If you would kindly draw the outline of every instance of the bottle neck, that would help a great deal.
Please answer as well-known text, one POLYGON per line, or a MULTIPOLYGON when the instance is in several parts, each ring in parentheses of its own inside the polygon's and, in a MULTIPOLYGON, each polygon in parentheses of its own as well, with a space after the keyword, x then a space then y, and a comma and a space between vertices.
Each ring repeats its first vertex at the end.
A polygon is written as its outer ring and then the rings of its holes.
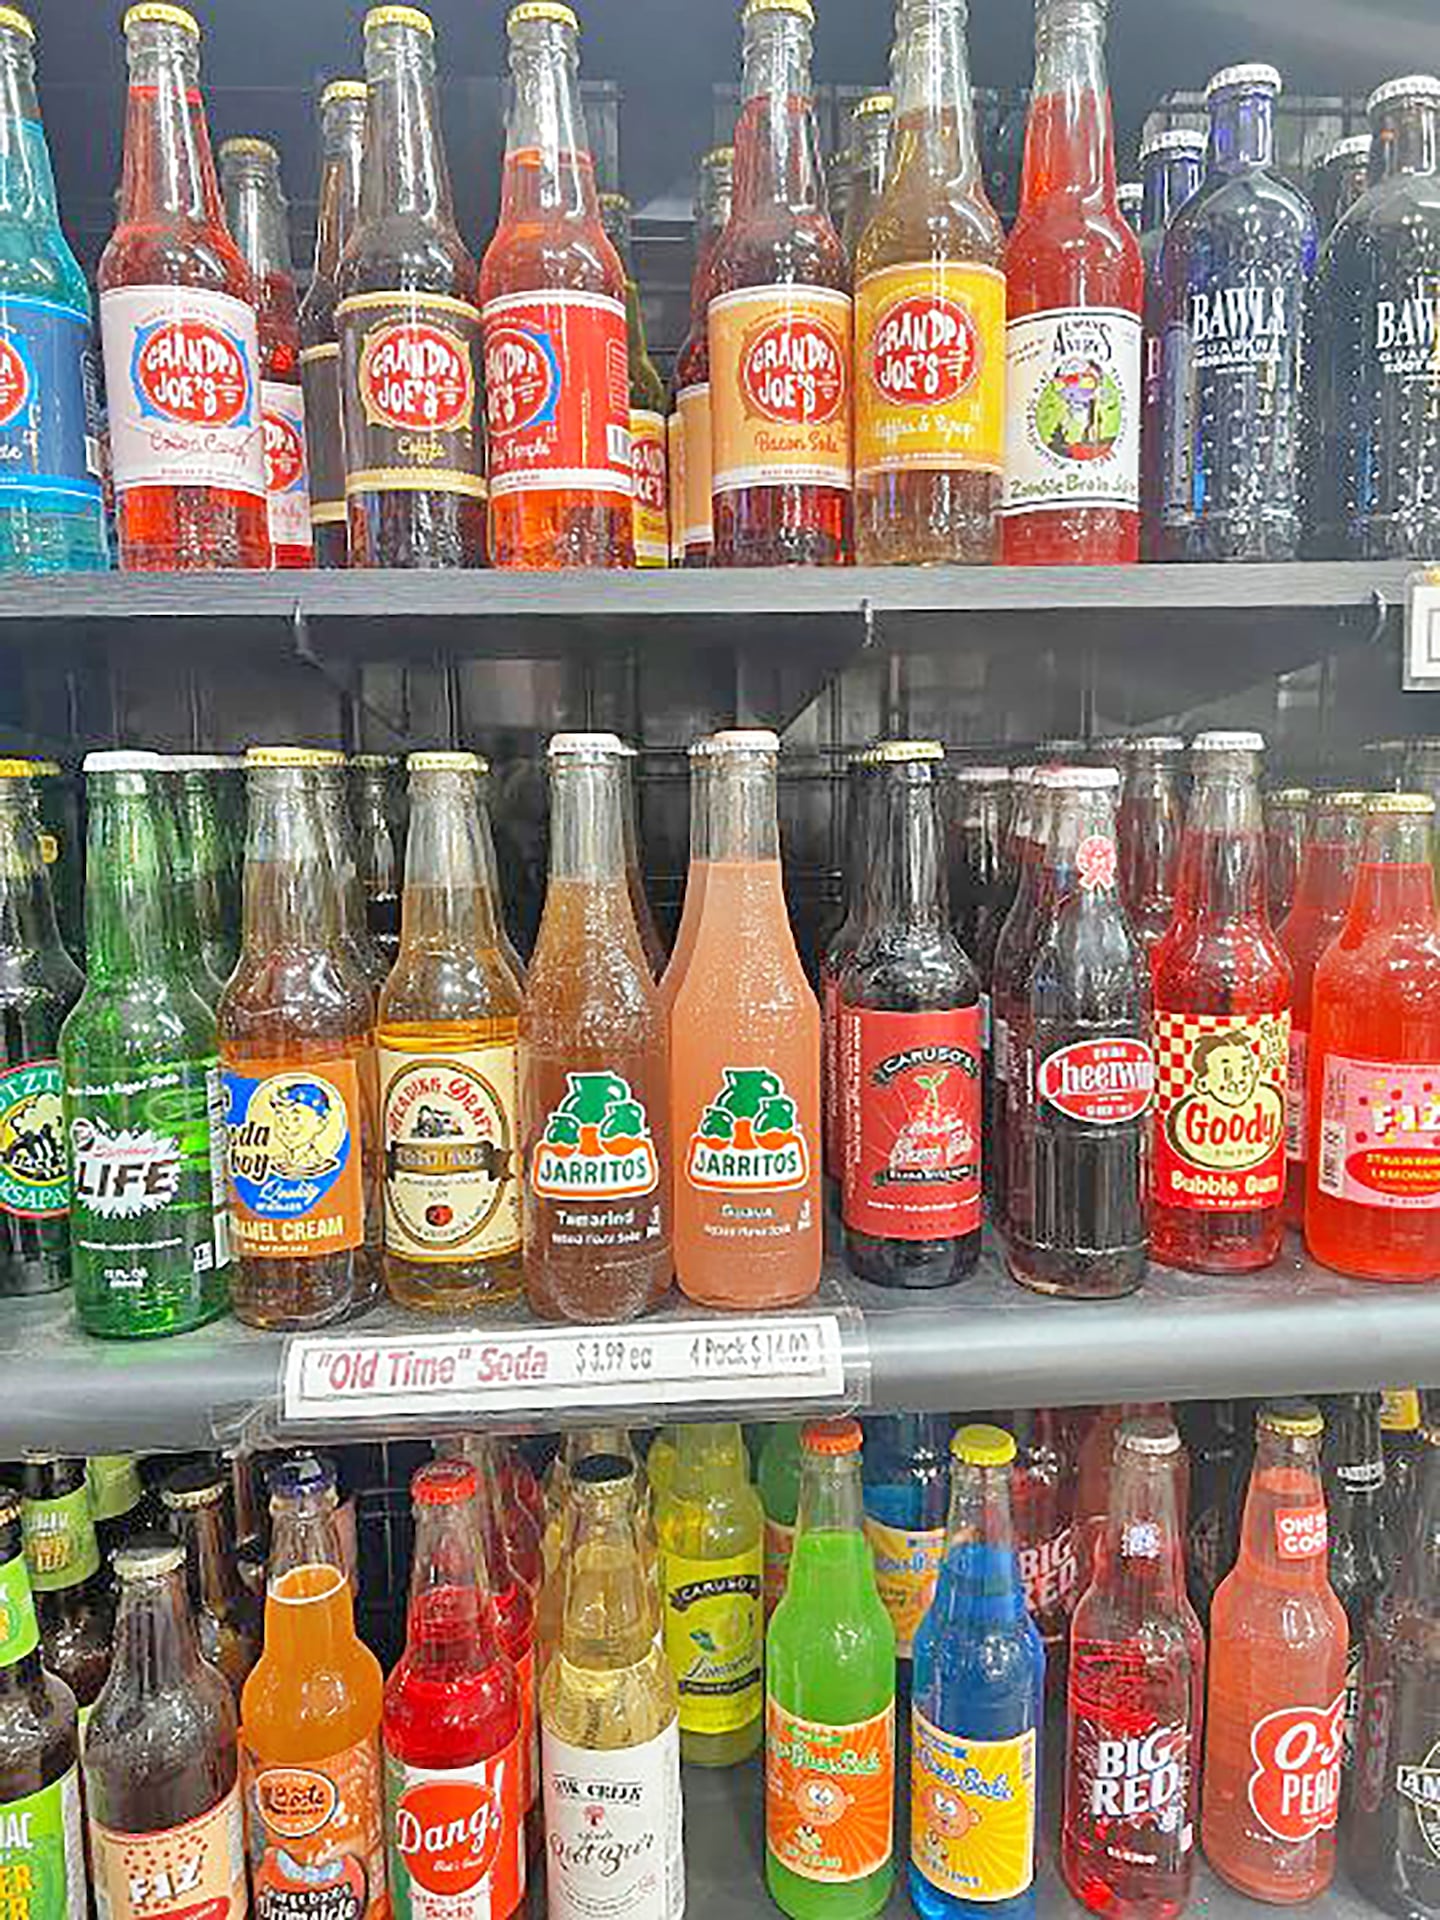
POLYGON ((1118 859, 1115 836, 1115 808, 1112 793, 1098 788, 1056 792, 1054 823, 1049 844, 1049 891, 1054 899, 1073 897, 1088 906, 1114 908, 1118 903, 1118 859))
POLYGON ((1295 893, 1295 909, 1338 924, 1345 917, 1353 886, 1353 878, 1364 834, 1363 817, 1357 809, 1318 809, 1314 829, 1304 845, 1295 893))
POLYGON ((262 284, 271 276, 280 275, 290 279, 293 271, 285 206, 275 163, 248 156, 238 159, 222 159, 222 187, 230 232, 257 281, 262 284))
POLYGON ((712 862, 779 862, 776 761, 772 753, 755 752, 717 754, 711 780, 709 844, 712 862))
POLYGON ((1399 175, 1440 173, 1440 100, 1426 99, 1398 99, 1385 104, 1374 116, 1369 178, 1373 182, 1399 175))
POLYGON ((243 891, 243 943, 251 959, 261 960, 277 949, 332 947, 340 934, 336 879, 326 855, 314 775, 298 769, 255 769, 249 775, 249 823, 243 891))
POLYGON ((173 1572, 124 1582, 115 1627, 113 1670, 125 1692, 140 1699, 183 1688, 200 1673, 201 1656, 182 1571, 178 1566, 173 1572))
POLYGON ((876 881, 870 901, 871 925, 876 928, 938 931, 948 923, 947 883, 932 770, 926 763, 902 762, 885 769, 877 802, 882 816, 876 844, 876 881))
POLYGON ((371 32, 366 38, 367 117, 362 179, 362 218, 368 226, 405 218, 434 227, 454 229, 453 201, 438 117, 433 43, 427 33, 403 24, 390 24, 371 32))
POLYGON ((1051 0, 1037 20, 1035 86, 1027 125, 1022 200, 1025 212, 1036 212, 1054 195, 1101 202, 1117 214, 1113 127, 1104 55, 1104 10, 1097 0, 1051 0))
POLYGON ((710 756, 697 755, 689 761, 690 861, 692 866, 709 861, 710 756))
POLYGON ((123 773, 91 777, 86 869, 87 970, 91 983, 114 985, 139 978, 154 980, 174 975, 175 959, 169 904, 174 895, 169 880, 175 868, 167 812, 153 783, 143 774, 123 773))
POLYGON ((714 259, 720 238, 729 220, 733 201, 733 164, 729 159, 723 164, 713 163, 702 170, 695 236, 695 259, 691 282, 690 331, 692 335, 702 332, 706 324, 714 259))
POLYGON ((192 1509, 188 1515, 188 1549, 196 1598, 217 1618, 223 1618, 234 1611, 240 1592, 233 1555, 226 1533, 223 1507, 218 1500, 212 1504, 192 1509))
POLYGON ((467 1503, 441 1506, 417 1505, 412 1579, 408 1606, 406 1659, 413 1666, 447 1673, 483 1671, 495 1662, 499 1651, 498 1632, 488 1581, 479 1556, 480 1536, 467 1503))
POLYGON ((1118 1451, 1111 1486, 1108 1516, 1097 1553, 1095 1579, 1098 1589, 1142 1588, 1150 1602, 1161 1602, 1176 1610, 1183 1604, 1186 1588, 1183 1543, 1177 1523, 1176 1474, 1180 1453, 1143 1456, 1122 1445, 1118 1451))
POLYGON ((941 185, 957 197, 974 192, 981 176, 966 39, 967 8, 963 0, 910 0, 901 13, 894 79, 894 121, 889 126, 881 115, 876 133, 882 177, 888 151, 889 179, 897 198, 907 199, 923 181, 932 190, 941 185))
POLYGON ((733 1491, 749 1482, 748 1461, 739 1424, 723 1422, 681 1426, 677 1442, 673 1489, 675 1498, 697 1500, 717 1491, 733 1491))
POLYGON ((1256 755, 1247 753, 1209 755, 1198 771, 1185 824, 1177 883, 1176 916, 1214 918, 1222 921, 1268 918, 1262 814, 1256 774, 1256 755))
POLYGON ((617 755, 594 759, 563 757, 551 763, 550 875, 551 881, 624 882, 626 875, 624 815, 623 764, 617 755))
POLYGON ((189 32, 163 22, 140 22, 132 29, 128 44, 130 72, 120 213, 120 223, 152 221, 163 216, 216 228, 224 227, 224 217, 199 87, 198 43, 189 32))
POLYGON ((561 1654, 573 1666, 605 1672, 641 1663, 653 1648, 653 1605, 636 1529, 634 1480, 628 1478, 598 1485, 573 1485, 574 1518, 566 1543, 566 1592, 561 1638, 561 1654))
POLYGON ((824 205, 824 176, 813 113, 810 70, 811 38, 808 24, 797 14, 780 10, 753 14, 745 27, 742 109, 735 136, 734 213, 738 220, 777 204, 796 214, 820 212, 824 205))
POLYGON ((1174 213, 1199 187, 1203 172, 1203 164, 1198 152, 1163 150, 1148 159, 1145 166, 1142 230, 1147 233, 1163 233, 1174 213))
POLYGON ((432 770, 417 772, 410 781, 411 821, 407 847, 401 931, 401 951, 470 954, 497 946, 497 917, 484 841, 484 806, 474 772, 432 770))
POLYGON ((58 223, 55 189, 35 85, 33 49, 24 35, 0 26, 0 214, 37 226, 53 226, 58 223))
POLYGON ((1230 174, 1256 168, 1268 168, 1273 163, 1275 94, 1267 88, 1228 90, 1211 100, 1208 163, 1213 173, 1230 174))
POLYGON ((952 1466, 952 1484, 947 1533, 947 1548, 981 1546, 1001 1555, 1013 1553, 1014 1541, 1010 1494, 1010 1468, 977 1466, 955 1459, 952 1466))
POLYGON ((352 1597, 334 1524, 334 1494, 330 1493, 275 1503, 265 1611, 264 1644, 266 1657, 297 1672, 334 1663, 355 1640, 352 1597))
POLYGON ((1373 1518, 1378 1521, 1384 1510, 1386 1472, 1380 1431, 1378 1402, 1367 1394, 1348 1397, 1328 1413, 1325 1445, 1329 1458, 1326 1489, 1335 1530, 1356 1531, 1373 1518))
POLYGON ((824 1531, 861 1535, 864 1520, 860 1454, 828 1455, 812 1453, 802 1445, 797 1530, 800 1534, 824 1531))
POLYGON ((1396 1598, 1427 1604, 1432 1610, 1440 1596, 1440 1444, 1427 1433, 1422 1438, 1418 1474, 1418 1494, 1413 1532, 1408 1541, 1396 1580, 1396 1598))
POLYGON ((1328 1584, 1326 1553, 1296 1550, 1317 1537, 1302 1520, 1285 1523, 1287 1515, 1323 1513, 1323 1495, 1318 1469, 1317 1440, 1308 1436, 1278 1434, 1262 1426, 1258 1434, 1254 1467, 1244 1509, 1241 1554, 1252 1570, 1261 1569, 1269 1577, 1297 1587, 1319 1589, 1328 1584))
POLYGON ((510 40, 512 95, 507 125, 506 164, 502 186, 501 224, 543 213, 562 219, 599 223, 598 199, 577 83, 578 55, 573 29, 559 21, 533 20, 516 24, 510 40))
POLYGON ((1409 929, 1428 933, 1436 931, 1436 898, 1434 876, 1430 858, 1431 822, 1429 815, 1382 815, 1367 818, 1361 860, 1356 872, 1343 936, 1349 944, 1375 930, 1409 929))
POLYGON ((333 283, 341 257, 359 212, 365 142, 366 101, 359 99, 340 99, 325 108, 322 123, 322 168, 318 203, 314 275, 317 280, 333 283))
POLYGON ((61 947, 47 872, 41 852, 34 811, 34 799, 25 782, 6 781, 0 789, 0 950, 27 959, 42 953, 52 953, 61 947))

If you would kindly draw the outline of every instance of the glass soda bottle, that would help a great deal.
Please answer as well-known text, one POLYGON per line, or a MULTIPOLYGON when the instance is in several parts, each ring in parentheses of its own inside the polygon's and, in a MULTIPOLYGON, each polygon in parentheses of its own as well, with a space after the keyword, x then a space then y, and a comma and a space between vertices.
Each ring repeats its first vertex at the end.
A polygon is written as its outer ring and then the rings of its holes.
POLYGON ((476 1490, 475 1471, 466 1461, 443 1458, 419 1468, 412 1481, 415 1539, 405 1650, 385 1686, 383 1732, 389 1882, 393 1904, 400 1915, 447 1911, 459 1920, 507 1920, 524 1898, 526 1864, 520 1695, 515 1670, 502 1645, 472 1510, 476 1490))
MULTIPOLYGON (((1065 1681, 1071 1616, 1081 1589, 1082 1573, 1075 1521, 1075 1443, 1072 1418, 1060 1409, 1015 1410, 1009 1422, 1018 1446, 1012 1481, 1012 1509, 1018 1559, 1027 1608, 1045 1647, 1047 1691, 1058 1699, 1065 1681)), ((1088 1584, 1091 1568, 1087 1558, 1082 1577, 1088 1584)))
POLYGON ((895 1634, 879 1594, 862 1524, 860 1423, 849 1417, 805 1426, 798 1526, 787 1586, 767 1629, 765 1648, 765 1745, 766 1883, 773 1900, 791 1920, 866 1920, 884 1908, 893 1884, 895 1756, 895 1634))
POLYGON ((326 862, 337 892, 341 944, 346 948, 353 965, 377 994, 391 971, 387 958, 370 933, 369 905, 362 879, 356 823, 349 804, 345 754, 335 749, 311 749, 318 816, 326 862))
POLYGON ((1046 1662, 1039 1635, 1027 1612, 1012 1531, 1009 1485, 1016 1444, 1007 1432, 985 1424, 962 1427, 952 1440, 952 1489, 947 1543, 933 1602, 916 1639, 912 1686, 909 1892, 920 1920, 952 1920, 956 1916, 1024 1920, 1035 1912, 1036 1835, 1046 1662))
POLYGON ((1011 1028, 1021 1017, 1019 995, 1028 957, 1048 912, 1049 867, 1046 855, 1054 816, 1048 769, 1023 769, 1013 828, 1017 880, 1010 906, 996 932, 990 954, 990 1075, 989 1128, 990 1214, 997 1223, 1004 1221, 1008 1204, 1009 1149, 1008 1140, 1009 1083, 1012 1069, 1011 1028))
POLYGON ((624 275, 627 324, 633 488, 632 514, 635 564, 641 567, 668 567, 670 551, 668 469, 665 385, 649 351, 640 294, 634 270, 630 201, 620 193, 599 194, 602 224, 620 260, 624 275))
POLYGON ((1368 131, 1339 139, 1311 168, 1309 193, 1323 242, 1355 202, 1368 189, 1372 136, 1368 131))
POLYGON ((1267 791, 1263 801, 1266 854, 1267 898, 1271 923, 1277 928, 1288 913, 1292 904, 1306 845, 1310 836, 1312 791, 1303 787, 1288 787, 1267 791))
POLYGON ((310 281, 298 310, 300 346, 299 367, 304 403, 315 564, 325 568, 344 568, 348 563, 344 455, 340 406, 340 352, 336 319, 340 260, 359 216, 368 93, 364 81, 340 79, 330 82, 320 94, 320 178, 314 260, 310 281))
POLYGON ((550 869, 543 919, 525 985, 520 1024, 521 1134, 526 1174, 523 1193, 525 1282, 531 1306, 547 1318, 622 1320, 634 1318, 665 1295, 673 1273, 669 1221, 669 1135, 666 1097, 667 1043, 657 990, 640 941, 626 874, 624 820, 625 748, 614 734, 558 734, 551 739, 550 869))
POLYGON ((625 763, 622 776, 623 796, 622 818, 627 882, 641 942, 653 980, 662 982, 668 964, 669 954, 656 923, 646 890, 640 840, 638 775, 640 754, 636 748, 624 742, 622 756, 625 763))
MULTIPOLYGON (((858 246, 884 195, 896 140, 896 96, 888 91, 878 91, 860 97, 849 112, 849 149, 833 157, 832 168, 843 159, 843 190, 837 195, 835 188, 839 183, 833 173, 830 197, 832 218, 839 232, 848 258, 855 263, 858 246)), ((896 46, 892 43, 891 67, 897 74, 896 46)))
POLYGON ((486 507, 476 269, 456 227, 436 94, 434 28, 428 15, 410 6, 381 5, 368 11, 365 23, 366 119, 359 212, 337 270, 340 403, 344 446, 349 563, 352 567, 477 568, 485 557, 486 507))
POLYGON ((1186 1564, 1188 1591, 1197 1616, 1208 1627, 1214 1594, 1237 1558, 1245 1491, 1253 1448, 1253 1419, 1247 1403, 1231 1399, 1181 1405, 1178 1420, 1192 1461, 1192 1486, 1186 1530, 1186 1564))
POLYGON ((660 980, 661 1009, 668 1015, 693 957, 695 938, 701 921, 710 853, 708 842, 710 796, 708 791, 713 743, 708 736, 692 743, 687 752, 689 788, 689 855, 682 911, 671 952, 660 980))
POLYGON ((615 1455, 595 1454, 577 1463, 571 1484, 576 1513, 568 1545, 569 1571, 559 1643, 541 1689, 548 1912, 552 1920, 592 1920, 597 1913, 623 1914, 627 1920, 682 1920, 685 1904, 678 1698, 675 1679, 656 1639, 653 1595, 636 1536, 634 1467, 615 1455))
POLYGON ((1331 1587, 1345 1612, 1349 1632, 1346 1673, 1345 1741, 1345 1789, 1347 1806, 1354 1803, 1352 1763, 1358 1724, 1360 1669, 1370 1623, 1390 1581, 1394 1559, 1386 1510, 1386 1470, 1380 1430, 1380 1394, 1338 1395, 1326 1400, 1326 1428, 1322 1449, 1323 1481, 1327 1503, 1328 1569, 1331 1587))
POLYGON ((1365 839, 1343 928, 1314 968, 1308 1072, 1308 1136, 1314 1147, 1306 1167, 1305 1236, 1309 1252, 1324 1265, 1363 1279, 1418 1282, 1440 1278, 1440 1105, 1434 1082, 1440 1059, 1440 939, 1430 841, 1435 802, 1427 795, 1373 795, 1366 803, 1365 839))
POLYGON ((1205 1637, 1186 1594, 1183 1533, 1176 1509, 1174 1468, 1181 1438, 1169 1420, 1125 1421, 1119 1432, 1110 1513, 1098 1545, 1092 1582, 1076 1606, 1071 1632, 1061 1864, 1065 1882, 1076 1899, 1093 1912, 1172 1920, 1187 1905, 1194 1873, 1205 1674, 1205 1637))
POLYGON ((22 1472, 22 1526, 30 1586, 39 1623, 45 1668, 67 1684, 86 1720, 109 1674, 114 1646, 114 1605, 109 1571, 101 1560, 83 1459, 30 1451, 24 1457, 22 1472))
POLYGON ((865 1534, 871 1553, 876 1588, 892 1625, 900 1688, 908 1691, 915 1638, 932 1600, 945 1545, 950 1486, 949 1460, 950 1416, 942 1414, 904 1414, 871 1417, 865 1424, 862 1482, 865 1534))
POLYGON ((981 564, 999 559, 998 510, 1004 461, 1005 400, 1003 231, 986 194, 975 128, 966 43, 967 0, 900 0, 893 57, 897 101, 884 191, 855 242, 855 397, 856 557, 861 564, 920 563, 981 564))
POLYGON ((269 531, 275 568, 294 568, 314 565, 309 489, 306 422, 299 364, 300 345, 296 288, 289 233, 289 208, 281 186, 279 153, 269 142, 243 136, 225 141, 220 150, 221 181, 230 229, 251 273, 256 298, 269 531))
POLYGON ((1182 824, 1177 762, 1185 743, 1176 735, 1138 736, 1127 742, 1125 771, 1117 817, 1117 835, 1121 896, 1131 927, 1149 959, 1172 919, 1182 824))
POLYGON ((244 1682, 261 1654, 263 1624, 259 1600, 244 1588, 235 1565, 235 1543, 227 1516, 230 1479, 223 1469, 202 1458, 175 1467, 161 1483, 160 1496, 169 1526, 185 1546, 188 1590, 203 1654, 229 1681, 238 1705, 244 1682))
POLYGON ((1112 120, 1104 56, 1107 0, 1042 0, 1036 15, 1036 74, 1026 133, 1021 208, 1004 253, 1007 288, 1007 421, 1003 505, 1003 556, 1007 564, 1121 564, 1138 560, 1143 270, 1138 242, 1117 206, 1112 120))
MULTIPOLYGON (((768 1620, 785 1591, 796 1528, 801 1474, 801 1422, 779 1422, 769 1425, 756 1467, 756 1484, 764 1510, 764 1613, 768 1620)), ((649 1468, 653 1485, 655 1478, 653 1459, 649 1468)))
POLYGON ((675 1267, 683 1292, 701 1304, 739 1308, 793 1304, 808 1298, 818 1285, 822 1255, 819 1107, 820 1012, 796 950, 783 891, 777 815, 778 738, 772 732, 741 730, 715 735, 708 864, 703 911, 690 964, 671 1011, 670 1103, 676 1161, 675 1267))
POLYGON ((90 1332, 116 1339, 178 1333, 212 1320, 227 1307, 230 1246, 224 1199, 224 1143, 214 1015, 178 966, 166 880, 174 865, 171 819, 163 798, 158 755, 110 752, 87 755, 87 983, 59 1033, 64 1111, 70 1168, 72 1265, 80 1323, 90 1332))
POLYGON ((951 930, 936 777, 943 750, 938 743, 892 741, 878 747, 871 877, 865 921, 857 945, 840 979, 837 1059, 842 1141, 842 1209, 847 1263, 862 1278, 894 1288, 946 1285, 973 1271, 979 1260, 981 1232, 981 1087, 983 1063, 979 977, 951 930))
POLYGON ((847 765, 844 840, 845 912, 825 947, 819 961, 819 1001, 822 1019, 822 1121, 824 1170, 838 1188, 843 1172, 843 1117, 839 1075, 840 981, 858 944, 866 916, 868 891, 876 875, 871 838, 877 823, 878 763, 872 748, 851 755, 847 765))
POLYGON ((1151 1250, 1154 1260, 1196 1272, 1245 1272, 1269 1265, 1280 1248, 1285 1178, 1284 1109, 1289 1047, 1290 966, 1270 926, 1266 899, 1264 850, 1257 773, 1265 742, 1257 732, 1206 732, 1193 741, 1194 783, 1186 816, 1172 924, 1152 955, 1156 1084, 1151 1250))
MULTIPOLYGON (((520 1768, 519 1807, 526 1829, 528 1853, 537 1851, 543 1840, 540 1764, 540 1740, 537 1707, 537 1594, 519 1574, 501 1518, 502 1495, 490 1450, 465 1448, 459 1451, 473 1468, 476 1486, 471 1508, 481 1544, 481 1558, 494 1610, 500 1646, 515 1668, 520 1714, 519 1764, 520 1768)), ((539 1537, 532 1525, 535 1570, 539 1571, 539 1537)))
POLYGON ((499 223, 482 260, 480 273, 492 495, 492 557, 497 568, 631 567, 635 563, 625 270, 602 225, 578 85, 578 19, 560 0, 522 0, 507 21, 512 81, 499 223))
POLYGON ((200 28, 189 12, 164 0, 143 0, 124 15, 129 83, 119 220, 97 269, 121 567, 128 569, 170 571, 270 567, 257 319, 253 279, 226 225, 199 87, 200 28))
POLYGON ((405 762, 402 757, 376 753, 362 753, 349 756, 350 800, 354 823, 360 886, 364 896, 369 939, 388 975, 399 952, 401 905, 404 877, 405 762))
POLYGON ((1238 1561, 1212 1602, 1202 1832, 1206 1859, 1217 1874, 1245 1895, 1275 1904, 1300 1904, 1323 1892, 1333 1876, 1344 1735, 1347 1630, 1345 1614, 1328 1581, 1326 1509, 1319 1475, 1320 1413, 1303 1401, 1265 1409, 1258 1415, 1256 1455, 1244 1514, 1238 1561))
POLYGON ((496 910, 481 842, 480 758, 472 754, 435 752, 410 755, 410 816, 400 954, 380 997, 377 1028, 381 1126, 385 1164, 385 1276, 390 1295, 402 1304, 451 1311, 511 1297, 521 1290, 518 1113, 518 1040, 521 988, 498 945, 496 910))
POLYGON ((1171 219, 1199 186, 1205 172, 1206 136, 1194 128, 1168 128, 1142 139, 1140 158, 1143 172, 1140 247, 1145 276, 1141 450, 1141 558, 1148 561, 1158 559, 1164 498, 1163 423, 1163 278, 1161 270, 1163 241, 1171 219))
POLYGON ((54 180, 36 91, 33 25, 17 7, 0 11, 0 244, 3 248, 0 293, 0 571, 102 571, 108 564, 95 393, 90 358, 91 300, 86 280, 60 226, 54 180))
POLYGON ((225 766, 222 755, 163 755, 163 767, 170 776, 170 794, 174 815, 176 851, 175 880, 177 911, 185 914, 195 933, 199 955, 197 984, 209 999, 209 982, 213 980, 216 999, 238 956, 237 929, 229 922, 226 898, 226 857, 215 797, 215 776, 225 766))
MULTIPOLYGON (((695 205, 695 260, 692 279, 689 330, 674 362, 672 420, 678 420, 680 482, 678 515, 672 512, 672 538, 679 524, 680 562, 689 567, 709 566, 713 549, 712 437, 708 310, 714 282, 716 252, 732 211, 735 150, 723 146, 704 155, 700 162, 700 183, 695 205)), ((677 460, 671 451, 672 493, 677 460)))
POLYGON ((384 1685, 379 1663, 355 1633, 352 1595, 335 1522, 336 1494, 333 1470, 304 1454, 278 1468, 271 1478, 272 1539, 265 1598, 264 1650, 241 1692, 240 1743, 250 1861, 257 1914, 302 1914, 317 1884, 343 1890, 353 1920, 389 1920, 379 1739, 384 1685))
MULTIPOLYGON (((950 906, 955 934, 966 954, 975 957, 987 925, 993 919, 1007 893, 1006 842, 1010 771, 1004 766, 969 765, 955 768, 947 780, 948 794, 941 808, 946 820, 950 906)), ((982 1040, 985 1034, 986 997, 982 990, 982 1040)))
POLYGON ((122 1546, 130 1544, 137 1535, 150 1530, 161 1510, 143 1486, 135 1454, 124 1453, 88 1456, 84 1465, 90 1507, 102 1560, 106 1561, 122 1546))
POLYGON ((810 0, 748 0, 743 12, 744 78, 735 142, 733 210, 715 253, 708 322, 711 393, 714 565, 837 565, 850 560, 852 546, 851 303, 848 261, 828 214, 809 74, 814 11, 810 0))
POLYGON ((340 879, 328 853, 320 815, 319 782, 324 755, 299 747, 259 747, 247 753, 250 808, 242 954, 222 998, 218 1017, 224 1077, 231 1215, 237 1258, 232 1290, 235 1313, 248 1325, 292 1329, 325 1325, 370 1305, 378 1286, 379 1165, 373 995, 344 941, 340 879))

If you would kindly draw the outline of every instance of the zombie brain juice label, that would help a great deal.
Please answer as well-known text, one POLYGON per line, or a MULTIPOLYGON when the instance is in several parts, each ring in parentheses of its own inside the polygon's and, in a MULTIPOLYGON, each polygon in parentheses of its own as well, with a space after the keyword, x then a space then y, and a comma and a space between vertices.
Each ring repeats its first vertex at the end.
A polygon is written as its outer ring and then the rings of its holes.
POLYGON ((1160 1204, 1216 1212, 1250 1212, 1278 1205, 1283 1197, 1285 1174, 1285 1120, 1289 1049, 1289 1013, 1255 1017, 1155 1012, 1156 1065, 1155 1195, 1160 1204))
POLYGON ((1074 508, 1139 509, 1139 433, 1141 390, 1141 323, 1136 315, 1119 309, 1060 309, 1012 319, 1007 326, 1008 389, 1005 487, 1002 512, 1065 511, 1074 508))

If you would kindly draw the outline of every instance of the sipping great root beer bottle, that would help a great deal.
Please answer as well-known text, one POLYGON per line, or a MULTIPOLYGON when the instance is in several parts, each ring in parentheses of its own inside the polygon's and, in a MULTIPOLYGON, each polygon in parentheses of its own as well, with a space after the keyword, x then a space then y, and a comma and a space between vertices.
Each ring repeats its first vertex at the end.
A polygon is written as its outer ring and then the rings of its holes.
POLYGON ((325 568, 342 568, 348 564, 344 455, 340 407, 340 354, 335 317, 339 264, 359 213, 365 137, 367 88, 362 80, 342 79, 330 82, 320 97, 321 169, 314 262, 310 283, 299 308, 300 370, 305 412, 315 564, 325 568))
POLYGON ((689 330, 674 363, 672 424, 678 421, 671 443, 672 543, 678 538, 677 565, 709 566, 713 549, 712 436, 708 317, 718 245, 731 216, 735 150, 724 146, 707 153, 700 162, 700 183, 696 201, 696 254, 692 280, 689 330))
POLYGON ((414 7, 382 5, 366 15, 365 56, 368 97, 360 214, 338 269, 338 329, 350 563, 354 567, 476 568, 485 560, 486 516, 476 268, 457 230, 436 99, 434 29, 428 16, 414 7))

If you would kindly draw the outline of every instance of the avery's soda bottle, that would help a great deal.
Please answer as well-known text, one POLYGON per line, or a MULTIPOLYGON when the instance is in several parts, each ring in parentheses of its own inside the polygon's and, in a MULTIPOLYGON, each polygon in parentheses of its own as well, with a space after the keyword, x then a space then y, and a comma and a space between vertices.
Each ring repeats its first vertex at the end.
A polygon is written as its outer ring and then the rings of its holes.
POLYGON ((1194 128, 1167 128, 1143 139, 1140 154, 1144 182, 1139 240, 1145 275, 1141 473, 1142 510, 1141 557, 1146 560, 1158 559, 1164 494, 1162 365, 1164 347, 1162 249, 1169 221, 1199 186, 1205 169, 1206 136, 1194 128))
POLYGON ((720 147, 704 155, 700 162, 700 182, 695 204, 695 252, 688 333, 675 359, 672 381, 671 534, 676 564, 709 566, 713 549, 712 452, 708 316, 717 247, 730 217, 733 196, 734 148, 720 147))
POLYGON ((304 400, 315 564, 336 569, 348 565, 344 454, 340 407, 340 353, 335 315, 340 261, 359 214, 366 120, 366 87, 364 81, 341 79, 330 82, 320 96, 321 163, 314 262, 310 282, 299 308, 300 372, 304 400))
POLYGON ((952 1423, 948 1415, 914 1413, 872 1417, 866 1421, 862 1472, 865 1532, 874 1565, 875 1584, 891 1622, 902 1689, 908 1689, 915 1637, 931 1603, 945 1545, 949 1498, 949 1441, 952 1423))
POLYGON ((630 201, 622 194, 608 193, 599 195, 602 224, 620 259, 624 276, 627 323, 633 487, 632 515, 635 563, 641 567, 668 567, 670 553, 668 460, 665 386, 649 351, 639 289, 636 281, 633 257, 630 201))
POLYGON ((1117 835, 1121 897, 1131 927, 1148 958, 1167 929, 1173 912, 1175 883, 1181 839, 1182 813, 1178 795, 1177 762, 1185 743, 1178 736, 1138 736, 1127 742, 1125 772, 1117 816, 1117 835))

